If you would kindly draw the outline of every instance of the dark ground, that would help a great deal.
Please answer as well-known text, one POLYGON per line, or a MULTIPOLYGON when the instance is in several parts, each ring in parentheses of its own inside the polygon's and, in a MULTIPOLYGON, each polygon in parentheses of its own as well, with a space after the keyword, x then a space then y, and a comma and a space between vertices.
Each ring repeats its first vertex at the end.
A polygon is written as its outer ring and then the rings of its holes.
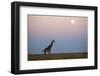
POLYGON ((50 60, 63 59, 75 59, 88 58, 88 54, 86 53, 59 53, 55 54, 45 54, 47 55, 41 54, 29 54, 28 57, 28 61, 39 60, 50 60))

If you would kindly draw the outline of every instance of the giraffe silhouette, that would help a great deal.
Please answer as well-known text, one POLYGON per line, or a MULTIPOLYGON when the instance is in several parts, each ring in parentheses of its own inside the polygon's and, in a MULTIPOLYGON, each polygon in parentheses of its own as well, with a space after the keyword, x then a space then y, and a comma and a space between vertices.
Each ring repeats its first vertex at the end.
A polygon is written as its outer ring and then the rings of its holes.
POLYGON ((43 50, 44 54, 51 54, 51 49, 53 45, 53 43, 56 41, 52 40, 49 46, 47 47, 43 50))

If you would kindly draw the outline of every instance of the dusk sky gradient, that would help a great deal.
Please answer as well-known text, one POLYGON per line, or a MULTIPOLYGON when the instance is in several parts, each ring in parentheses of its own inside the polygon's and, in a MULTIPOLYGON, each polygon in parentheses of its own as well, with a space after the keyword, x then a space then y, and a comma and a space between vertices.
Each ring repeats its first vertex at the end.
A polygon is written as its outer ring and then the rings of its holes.
POLYGON ((87 36, 88 28, 87 29, 88 22, 88 18, 86 17, 82 17, 66 16, 44 16, 40 15, 42 16, 34 15, 29 15, 27 16, 28 22, 28 27, 27 25, 28 29, 28 53, 31 54, 40 54, 44 53, 41 51, 48 46, 52 40, 55 40, 55 42, 52 47, 52 53, 72 53, 83 52, 87 52, 88 40, 88 34, 87 36))

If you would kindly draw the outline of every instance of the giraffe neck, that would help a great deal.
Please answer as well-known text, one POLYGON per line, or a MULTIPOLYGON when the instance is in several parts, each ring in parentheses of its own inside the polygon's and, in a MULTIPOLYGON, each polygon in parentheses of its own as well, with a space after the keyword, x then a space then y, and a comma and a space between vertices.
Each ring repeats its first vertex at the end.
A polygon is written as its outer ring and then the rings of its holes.
POLYGON ((52 47, 53 43, 53 40, 49 46, 52 47))

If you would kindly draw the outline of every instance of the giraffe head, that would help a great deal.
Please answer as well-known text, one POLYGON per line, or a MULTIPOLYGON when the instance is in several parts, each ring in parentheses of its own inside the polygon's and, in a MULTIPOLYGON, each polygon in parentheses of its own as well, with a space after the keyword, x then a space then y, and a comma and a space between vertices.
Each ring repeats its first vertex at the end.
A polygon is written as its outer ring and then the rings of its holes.
POLYGON ((55 42, 55 40, 52 40, 52 42, 55 42))

